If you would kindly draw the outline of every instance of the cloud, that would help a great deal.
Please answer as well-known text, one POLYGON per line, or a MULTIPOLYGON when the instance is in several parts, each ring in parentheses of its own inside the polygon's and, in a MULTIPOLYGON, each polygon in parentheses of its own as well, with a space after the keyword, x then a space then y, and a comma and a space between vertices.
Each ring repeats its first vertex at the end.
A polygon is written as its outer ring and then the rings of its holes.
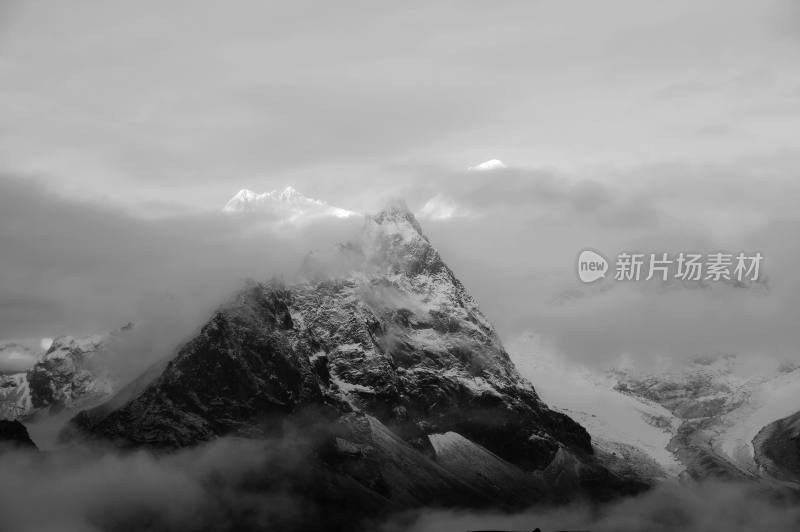
POLYGON ((35 364, 37 357, 37 352, 33 346, 29 345, 24 345, 18 342, 10 342, 8 343, 0 343, 0 374, 10 374, 23 372, 28 370, 35 364))
POLYGON ((275 233, 269 216, 232 217, 217 213, 147 220, 132 216, 114 205, 66 199, 51 193, 36 183, 6 176, 0 183, 0 338, 34 338, 101 333, 113 330, 132 320, 142 325, 140 356, 156 356, 150 351, 159 351, 161 356, 195 328, 247 278, 293 277, 309 250, 329 247, 352 236, 361 224, 357 221, 335 219, 275 233))
POLYGON ((398 517, 384 525, 382 532, 462 532, 466 530, 531 530, 538 527, 542 530, 590 530, 594 532, 639 532, 643 530, 665 532, 703 532, 711 530, 721 530, 733 532, 750 532, 754 530, 766 530, 777 532, 790 532, 800 527, 800 510, 794 502, 784 499, 758 487, 734 484, 705 483, 701 484, 664 484, 643 495, 602 506, 570 506, 554 509, 539 508, 515 514, 505 514, 481 512, 458 512, 442 510, 430 510, 412 513, 398 517))
MULTIPOLYGON (((800 339, 792 318, 800 301, 800 286, 793 267, 800 262, 800 247, 792 236, 800 229, 792 199, 800 194, 800 186, 791 176, 798 157, 787 154, 783 160, 744 160, 726 165, 659 164, 623 169, 606 169, 607 175, 569 174, 550 169, 506 168, 501 175, 420 167, 386 189, 387 195, 402 195, 418 210, 426 233, 507 341, 528 330, 543 334, 570 360, 604 368, 624 357, 645 363, 660 358, 679 360, 699 354, 733 352, 769 363, 797 359, 800 339), (763 253, 766 284, 753 291, 717 284, 708 289, 666 289, 651 283, 617 284, 601 290, 579 284, 573 268, 577 253, 588 246, 611 258, 621 251, 662 252, 730 250, 763 253)), ((10 178, 0 181, 0 267, 0 337, 12 338, 105 332, 133 320, 161 324, 151 343, 137 350, 154 356, 168 353, 246 278, 264 279, 274 275, 293 276, 308 252, 351 239, 360 227, 358 220, 333 220, 275 233, 268 213, 261 217, 225 217, 218 213, 202 215, 186 213, 152 221, 130 215, 109 203, 76 202, 50 193, 39 185, 10 178)))
POLYGON ((276 5, 247 1, 235 11, 209 2, 149 3, 145 9, 88 1, 72 6, 6 0, 2 8, 4 62, 0 74, 2 111, 7 125, 0 133, 0 156, 9 170, 47 173, 49 185, 76 195, 105 195, 151 208, 158 201, 213 208, 240 188, 268 190, 288 181, 310 195, 359 212, 367 207, 350 201, 356 196, 381 194, 390 166, 429 161, 458 168, 493 157, 524 164, 576 167, 664 160, 727 161, 735 154, 763 154, 797 146, 796 51, 796 7, 791 0, 728 1, 722 25, 717 2, 680 0, 659 7, 632 0, 615 0, 613 9, 566 2, 507 2, 500 6, 474 2, 455 10, 448 4, 409 2, 386 9, 355 2, 335 8, 306 2, 276 5), (187 19, 194 22, 177 34, 174 29, 187 19), (722 123, 727 135, 708 135, 722 123))
MULTIPOLYGON (((345 481, 338 492, 332 475, 321 473, 315 452, 323 435, 312 425, 299 430, 288 424, 268 440, 223 439, 172 454, 158 455, 145 451, 122 452, 111 449, 76 447, 38 454, 11 452, 0 454, 0 494, 0 510, 5 528, 19 532, 94 532, 98 530, 180 530, 185 531, 256 530, 310 530, 322 523, 339 528, 353 521, 345 507, 350 486, 345 481), (330 485, 327 497, 319 496, 330 485)), ((358 504, 357 494, 349 494, 353 503, 358 504)))
POLYGON ((330 436, 324 426, 313 423, 298 426, 288 423, 266 440, 226 438, 170 454, 154 454, 144 450, 124 452, 106 448, 75 447, 44 453, 7 452, 0 455, 0 509, 5 527, 20 532, 123 530, 311 530, 321 526, 334 530, 397 532, 456 531, 483 529, 516 530, 584 530, 616 532, 650 530, 682 532, 724 530, 747 532, 751 530, 792 531, 800 524, 800 508, 791 494, 762 486, 716 483, 665 483, 643 494, 598 506, 579 502, 564 507, 535 507, 515 513, 424 508, 385 516, 356 481, 320 465, 318 451, 320 443, 330 436), (374 506, 364 506, 365 496, 374 506))
POLYGON ((800 301, 800 284, 794 268, 800 263, 800 246, 791 235, 800 229, 800 219, 790 199, 800 193, 790 161, 745 161, 723 165, 656 164, 624 169, 608 169, 605 177, 548 170, 504 169, 502 177, 470 172, 447 174, 416 189, 430 195, 420 214, 426 216, 422 227, 507 341, 529 329, 547 336, 565 357, 604 369, 623 357, 646 364, 662 357, 676 361, 696 355, 731 352, 769 364, 799 359, 800 334, 792 323, 800 301), (746 289, 718 283, 702 287, 668 287, 653 283, 604 283, 600 288, 580 284, 575 273, 575 257, 585 248, 595 249, 612 259, 622 251, 677 253, 681 251, 763 253, 762 284, 746 289), (469 212, 472 216, 454 216, 459 212, 469 212), (432 209, 443 204, 447 209, 432 209))
POLYGON ((455 217, 468 217, 473 216, 473 214, 459 206, 451 199, 441 194, 440 193, 428 200, 417 213, 417 216, 422 219, 441 220, 446 220, 455 217))

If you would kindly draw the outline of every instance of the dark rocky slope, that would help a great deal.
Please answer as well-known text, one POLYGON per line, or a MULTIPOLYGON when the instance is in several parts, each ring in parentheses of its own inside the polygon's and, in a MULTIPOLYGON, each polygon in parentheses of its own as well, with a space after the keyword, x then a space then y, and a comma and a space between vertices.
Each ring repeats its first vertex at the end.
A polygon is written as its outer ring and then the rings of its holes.
POLYGON ((792 482, 800 488, 800 411, 790 416, 773 422, 763 428, 753 440, 753 446, 756 462, 761 470, 776 479, 792 482))
POLYGON ((36 450, 36 446, 30 437, 27 430, 23 424, 18 421, 0 420, 0 453, 4 450, 13 449, 36 450))

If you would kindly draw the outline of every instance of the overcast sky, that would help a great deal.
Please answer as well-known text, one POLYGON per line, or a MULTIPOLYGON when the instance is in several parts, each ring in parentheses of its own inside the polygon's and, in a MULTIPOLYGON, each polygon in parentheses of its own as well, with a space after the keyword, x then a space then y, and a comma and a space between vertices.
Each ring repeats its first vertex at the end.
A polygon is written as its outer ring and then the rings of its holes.
POLYGON ((463 168, 494 157, 514 165, 571 170, 669 161, 715 162, 776 155, 797 149, 800 86, 800 5, 792 0, 656 1, 628 0, 594 1, 330 2, 199 1, 143 2, 3 0, 0 4, 0 160, 7 171, 39 175, 53 189, 82 197, 108 198, 152 210, 173 203, 211 208, 244 186, 260 191, 292 184, 307 194, 358 210, 372 209, 375 196, 398 178, 412 179, 422 166, 463 168))
POLYGON ((356 211, 374 211, 389 196, 401 195, 418 212, 427 204, 447 207, 451 218, 422 220, 425 230, 505 336, 533 328, 551 335, 567 355, 604 363, 621 353, 691 353, 734 349, 795 357, 798 284, 792 269, 800 255, 796 241, 800 153, 800 4, 792 0, 657 1, 267 2, 0 1, 0 339, 108 330, 148 309, 155 298, 186 296, 194 312, 213 303, 241 278, 289 271, 305 249, 342 237, 351 227, 311 227, 287 240, 240 234, 241 227, 215 213, 242 187, 261 192, 292 185, 307 195, 356 211), (769 297, 725 293, 658 296, 645 291, 617 290, 554 309, 552 302, 576 287, 572 263, 578 250, 587 246, 614 251, 633 247, 654 251, 761 249, 772 274, 769 297), (492 157, 509 167, 485 173, 465 170, 492 157))

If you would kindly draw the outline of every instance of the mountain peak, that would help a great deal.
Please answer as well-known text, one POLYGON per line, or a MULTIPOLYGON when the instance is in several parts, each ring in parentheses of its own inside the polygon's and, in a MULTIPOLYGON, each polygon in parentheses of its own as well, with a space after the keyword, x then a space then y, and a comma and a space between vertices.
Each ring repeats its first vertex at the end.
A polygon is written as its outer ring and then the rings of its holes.
POLYGON ((398 198, 394 198, 389 201, 383 209, 376 214, 369 217, 369 220, 380 226, 393 226, 398 229, 404 226, 410 226, 419 236, 423 236, 421 227, 412 212, 408 207, 404 200, 398 198))
MULTIPOLYGON (((304 196, 298 190, 291 186, 287 186, 283 191, 278 194, 278 199, 285 202, 290 202, 298 200, 310 200, 315 202, 322 203, 320 200, 313 200, 304 196)), ((275 195, 275 190, 271 194, 275 195)))
POLYGON ((498 159, 491 159, 474 166, 469 167, 468 170, 473 171, 488 171, 502 169, 508 168, 507 167, 504 162, 498 159))
POLYGON ((244 201, 248 201, 253 199, 259 195, 252 190, 246 189, 241 189, 238 193, 233 196, 230 201, 237 200, 244 201))
POLYGON ((406 203, 402 198, 397 197, 395 198, 391 198, 388 202, 387 200, 386 206, 382 209, 381 213, 409 213, 411 212, 406 203))

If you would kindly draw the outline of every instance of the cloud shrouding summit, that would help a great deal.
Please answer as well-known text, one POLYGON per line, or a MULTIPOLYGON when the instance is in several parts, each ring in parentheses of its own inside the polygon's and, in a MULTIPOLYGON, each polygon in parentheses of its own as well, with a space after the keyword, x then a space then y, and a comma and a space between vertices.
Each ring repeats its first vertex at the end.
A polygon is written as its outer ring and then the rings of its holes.
POLYGON ((76 201, 59 197, 40 187, 8 176, 0 179, 0 287, 0 339, 53 337, 65 334, 80 336, 111 331, 131 321, 155 323, 154 336, 165 337, 159 349, 168 350, 197 326, 247 278, 262 279, 295 275, 308 251, 349 239, 361 224, 357 219, 327 218, 300 226, 286 226, 279 236, 273 231, 281 213, 265 213, 255 218, 230 216, 220 212, 203 215, 186 215, 157 220, 146 220, 130 215, 111 205, 76 201))
MULTIPOLYGON (((424 230, 507 342, 527 330, 543 335, 555 351, 573 360, 604 367, 622 357, 644 363, 659 357, 674 359, 729 351, 770 364, 797 359, 800 341, 794 319, 800 300, 800 284, 793 267, 800 262, 800 249, 793 238, 800 226, 793 200, 800 193, 789 169, 767 178, 758 170, 726 166, 655 165, 617 174, 609 183, 546 170, 504 169, 501 173, 424 171, 398 188, 420 220, 424 230), (749 290, 723 284, 701 289, 665 290, 651 283, 616 285, 605 291, 579 284, 573 268, 577 253, 588 246, 613 257, 623 249, 658 252, 737 250, 760 251, 764 256, 765 284, 749 290)), ((259 279, 296 273, 306 253, 350 240, 363 223, 361 217, 312 219, 308 224, 281 225, 281 210, 242 217, 219 213, 177 216, 159 220, 143 220, 103 205, 65 199, 11 177, 0 181, 0 249, 0 287, 1 339, 104 332, 157 310, 171 314, 186 334, 247 277, 259 279)))

